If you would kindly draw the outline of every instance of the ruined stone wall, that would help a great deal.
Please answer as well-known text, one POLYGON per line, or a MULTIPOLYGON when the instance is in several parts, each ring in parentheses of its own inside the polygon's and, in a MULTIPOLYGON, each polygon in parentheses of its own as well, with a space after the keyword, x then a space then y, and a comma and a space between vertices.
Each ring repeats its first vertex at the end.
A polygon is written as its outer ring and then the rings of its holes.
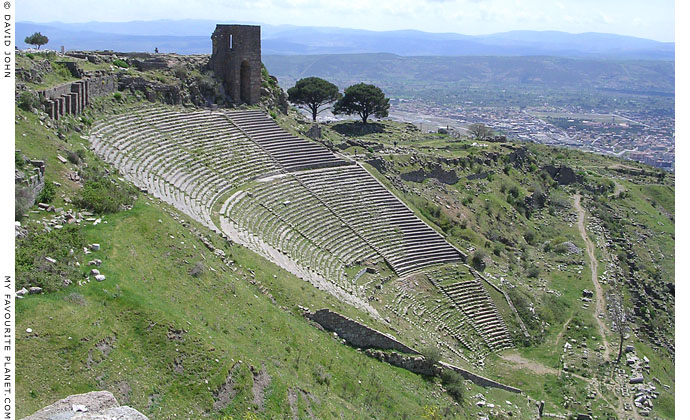
POLYGON ((260 27, 247 25, 222 25, 218 24, 212 36, 213 49, 209 65, 217 77, 223 81, 226 92, 235 103, 257 104, 260 100, 261 88, 261 52, 260 27))
POLYGON ((89 80, 88 89, 88 97, 98 97, 107 95, 117 91, 118 87, 118 80, 117 76, 113 75, 105 75, 103 76, 99 76, 87 79, 89 80))
POLYGON ((459 367, 442 362, 440 362, 441 367, 455 371, 466 379, 471 381, 479 386, 496 388, 505 390, 510 392, 517 393, 523 393, 520 389, 507 385, 503 384, 482 376, 473 373, 459 367))
POLYGON ((312 314, 308 314, 307 317, 316 322, 328 331, 336 332, 338 336, 344 339, 351 345, 365 349, 369 348, 397 350, 404 353, 417 354, 419 353, 403 344, 393 337, 381 332, 327 309, 321 309, 312 314))
POLYGON ((63 116, 69 114, 76 115, 81 113, 83 109, 87 106, 91 98, 107 95, 117 90, 117 76, 113 75, 102 75, 82 79, 78 81, 66 83, 52 88, 40 91, 38 93, 41 100, 44 104, 46 111, 53 119, 58 119, 63 116))
POLYGON ((368 349, 365 350, 365 354, 376 359, 421 375, 432 376, 440 374, 441 370, 438 366, 432 366, 425 360, 423 356, 406 356, 399 353, 389 353, 377 350, 368 349))
POLYGON ((506 385, 473 373, 462 368, 442 362, 437 365, 431 366, 420 356, 418 352, 406 346, 393 337, 378 331, 344 316, 326 309, 322 309, 312 313, 307 313, 305 316, 319 324, 325 329, 336 333, 351 345, 362 348, 367 349, 366 354, 377 359, 422 375, 438 375, 441 369, 451 369, 467 379, 480 386, 497 388, 516 393, 521 393, 521 389, 506 385), (395 353, 388 353, 370 349, 394 350, 415 355, 416 356, 407 356, 395 353))
POLYGON ((15 169, 15 189, 20 188, 26 189, 29 197, 31 207, 35 203, 36 199, 43 189, 45 185, 45 162, 41 160, 32 160, 30 162, 31 168, 27 168, 23 170, 19 170, 15 169))
POLYGON ((423 167, 417 170, 405 173, 401 173, 400 177, 404 180, 420 183, 429 178, 434 178, 445 184, 452 185, 458 182, 460 179, 455 171, 451 169, 446 171, 439 163, 430 163, 425 170, 423 167))

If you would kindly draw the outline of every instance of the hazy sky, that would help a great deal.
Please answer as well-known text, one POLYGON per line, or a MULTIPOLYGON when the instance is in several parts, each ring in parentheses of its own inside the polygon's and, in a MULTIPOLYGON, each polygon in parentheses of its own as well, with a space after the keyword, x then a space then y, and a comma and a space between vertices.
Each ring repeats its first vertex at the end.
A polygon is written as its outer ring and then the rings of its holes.
POLYGON ((674 0, 373 0, 261 0, 251 1, 229 0, 73 0, 66 1, 44 0, 18 2, 16 16, 17 21, 51 22, 124 21, 166 19, 209 19, 221 22, 248 21, 271 24, 292 24, 304 26, 332 26, 374 30, 414 29, 432 32, 453 32, 474 35, 516 30, 559 30, 573 33, 590 32, 614 33, 664 41, 674 41, 674 0))

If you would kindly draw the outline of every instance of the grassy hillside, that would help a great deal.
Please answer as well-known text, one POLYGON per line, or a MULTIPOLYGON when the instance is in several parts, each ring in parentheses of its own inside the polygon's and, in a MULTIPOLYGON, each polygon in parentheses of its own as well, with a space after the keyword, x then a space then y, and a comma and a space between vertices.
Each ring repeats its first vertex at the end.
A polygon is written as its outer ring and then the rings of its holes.
MULTIPOLYGON (((674 419, 674 177, 645 166, 601 156, 531 144, 489 143, 419 132, 414 126, 391 122, 373 123, 366 130, 351 122, 324 126, 324 144, 357 160, 419 216, 469 256, 468 263, 485 278, 482 282, 510 329, 517 348, 475 360, 427 314, 443 297, 420 274, 404 279, 388 278, 378 287, 365 287, 369 302, 387 320, 383 323, 341 302, 238 245, 229 242, 120 179, 117 171, 90 152, 87 134, 92 121, 139 104, 140 95, 125 92, 96 100, 80 118, 65 117, 58 123, 16 107, 17 166, 28 166, 23 157, 46 161, 46 181, 54 194, 42 197, 56 212, 30 207, 21 218, 23 237, 17 240, 18 286, 41 286, 44 292, 17 300, 18 408, 21 417, 67 395, 105 388, 152 419, 183 418, 251 419, 256 418, 475 418, 481 414, 501 418, 529 418, 535 415, 533 400, 545 400, 547 412, 561 414, 588 412, 600 417, 625 415, 623 404, 632 402, 631 367, 615 366, 618 338, 611 322, 615 298, 620 295, 628 317, 626 345, 634 345, 636 357, 651 361, 643 370, 646 384, 654 383, 658 392, 653 415, 674 419), (302 307, 332 309, 388 333, 417 348, 439 347, 441 358, 524 390, 523 396, 461 382, 464 399, 458 403, 442 388, 438 378, 426 378, 378 361, 309 323, 302 315, 302 307), (593 244, 597 275, 608 303, 603 330, 594 316, 595 300, 584 298, 583 291, 593 287, 585 241, 578 227, 577 196, 585 210, 585 235, 593 244), (71 212, 81 223, 69 223, 63 214, 71 212), (105 282, 96 281, 93 268, 106 276, 105 282), (87 252, 93 242, 101 248, 87 252), (64 164, 56 156, 70 157, 64 164)), ((289 115, 270 113, 284 128, 299 135, 310 127, 292 111, 289 115)), ((453 280, 476 279, 469 267, 453 280)))
MULTIPOLYGON (((33 207, 21 221, 32 241, 18 240, 17 255, 30 255, 24 271, 18 273, 20 284, 39 286, 27 271, 32 270, 71 280, 71 285, 43 282, 44 293, 17 300, 18 398, 19 416, 25 416, 66 395, 101 389, 112 391, 121 403, 130 405, 152 418, 438 418, 473 418, 479 408, 470 403, 459 405, 432 380, 374 360, 307 322, 301 315, 300 305, 315 309, 327 307, 375 326, 377 322, 241 247, 225 241, 161 203, 140 193, 129 210, 93 215, 102 222, 85 221, 47 232, 46 223, 55 215, 33 207), (217 257, 197 236, 206 236, 227 258, 217 257), (99 283, 90 272, 95 267, 107 278, 99 283), (80 247, 100 243, 100 249, 87 254, 80 247), (44 264, 45 256, 58 259, 54 266, 44 264), (87 265, 93 259, 103 260, 99 267, 87 265)), ((135 98, 126 96, 124 101, 109 97, 100 100, 80 119, 67 118, 49 128, 35 114, 16 108, 17 124, 16 148, 28 157, 46 160, 46 180, 56 186, 52 205, 76 213, 81 209, 74 204, 82 194, 83 186, 68 179, 68 174, 98 167, 105 178, 117 182, 115 171, 86 150, 89 142, 81 135, 102 110, 119 108, 135 98), (55 156, 85 149, 83 161, 60 163, 55 156)), ((525 398, 497 390, 486 390, 465 382, 467 396, 481 393, 493 401, 513 400, 512 412, 532 412, 525 398)))
MULTIPOLYGON (((622 415, 613 399, 608 402, 601 389, 590 403, 586 404, 590 380, 615 367, 600 351, 606 340, 615 362, 619 339, 612 331, 611 313, 607 314, 604 338, 593 318, 594 301, 583 300, 583 290, 593 288, 585 245, 578 229, 574 196, 583 195, 587 234, 594 243, 599 277, 611 312, 617 294, 623 292, 629 327, 625 345, 634 345, 638 357, 651 359, 651 375, 666 385, 655 412, 665 418, 673 418, 674 311, 668 310, 674 306, 674 210, 674 177, 644 166, 597 155, 531 144, 494 143, 480 144, 470 139, 455 139, 443 135, 422 133, 410 125, 382 121, 361 132, 350 123, 336 123, 324 126, 324 142, 360 161, 406 203, 460 249, 466 250, 481 271, 508 294, 517 311, 512 310, 503 296, 488 288, 519 344, 517 351, 496 355, 485 364, 488 375, 524 389, 530 397, 546 400, 548 411, 591 409, 604 415, 622 415), (549 175, 548 168, 570 168, 572 180, 549 175), (577 350, 564 353, 564 343, 577 343, 577 350), (530 338, 523 335, 516 314, 524 322, 530 338), (563 374, 566 365, 571 373, 563 374)), ((601 380, 600 389, 608 388, 628 379, 601 380)))

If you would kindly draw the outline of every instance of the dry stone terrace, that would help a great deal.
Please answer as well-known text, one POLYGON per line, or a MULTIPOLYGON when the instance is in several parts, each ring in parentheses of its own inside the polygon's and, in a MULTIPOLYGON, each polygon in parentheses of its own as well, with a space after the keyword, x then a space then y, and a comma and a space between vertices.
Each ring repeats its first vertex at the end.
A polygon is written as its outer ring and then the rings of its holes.
MULTIPOLYGON (((321 145, 289 134, 259 110, 230 111, 190 110, 157 106, 143 106, 108 118, 94 125, 91 132, 92 147, 98 155, 118 168, 125 178, 152 195, 170 204, 211 229, 247 247, 323 290, 378 317, 378 313, 368 302, 366 288, 357 284, 364 267, 386 262, 399 278, 442 264, 460 265, 465 256, 419 218, 362 167, 335 155, 321 145)), ((512 345, 505 326, 480 283, 459 283, 454 285, 429 277, 444 302, 432 311, 442 324, 452 311, 453 319, 443 327, 470 351, 483 353, 512 345)))

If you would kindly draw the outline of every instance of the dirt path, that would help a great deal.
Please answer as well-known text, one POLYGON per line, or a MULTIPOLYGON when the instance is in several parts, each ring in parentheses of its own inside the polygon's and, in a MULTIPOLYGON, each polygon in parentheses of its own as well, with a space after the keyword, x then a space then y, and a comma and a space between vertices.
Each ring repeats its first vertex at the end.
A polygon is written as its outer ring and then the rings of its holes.
POLYGON ((520 368, 524 368, 538 374, 550 374, 557 375, 560 373, 557 369, 549 367, 540 363, 527 359, 523 357, 519 354, 514 352, 505 352, 499 356, 504 360, 516 364, 520 368))
MULTIPOLYGON (((515 352, 505 352, 499 356, 503 360, 511 363, 510 368, 523 369, 527 369, 534 373, 541 375, 549 374, 557 376, 561 375, 561 370, 550 367, 538 362, 526 358, 515 352)), ((575 373, 569 372, 569 376, 575 377, 586 382, 590 382, 594 379, 584 377, 575 373)))
POLYGON ((611 180, 614 182, 615 187, 614 192, 614 196, 618 197, 621 193, 625 191, 625 189, 619 182, 614 179, 611 180))
POLYGON ((588 237, 585 226, 585 212, 581 205, 581 196, 579 193, 574 196, 574 206, 578 214, 578 228, 585 244, 588 257, 590 261, 591 276, 595 291, 596 308, 594 318, 598 325, 604 346, 604 352, 603 357, 606 361, 610 360, 610 353, 609 344, 606 336, 607 328, 603 320, 599 318, 599 314, 605 314, 605 304, 603 294, 603 290, 598 280, 598 262, 596 258, 594 245, 588 237))
POLYGON ((562 329, 557 336, 555 342, 554 347, 558 352, 558 345, 564 334, 567 329, 567 327, 572 320, 572 315, 564 324, 562 329))

